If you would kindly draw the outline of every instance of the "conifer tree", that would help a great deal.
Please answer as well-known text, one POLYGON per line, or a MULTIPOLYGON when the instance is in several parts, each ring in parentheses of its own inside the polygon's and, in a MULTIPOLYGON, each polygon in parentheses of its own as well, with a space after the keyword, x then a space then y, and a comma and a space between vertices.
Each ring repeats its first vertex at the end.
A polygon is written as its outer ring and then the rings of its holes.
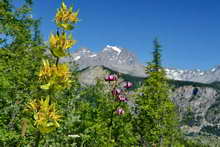
POLYGON ((146 67, 146 71, 147 77, 144 82, 143 86, 141 87, 138 95, 137 96, 136 103, 138 104, 137 109, 138 109, 136 119, 136 127, 139 137, 141 143, 144 144, 160 146, 165 146, 172 143, 172 139, 173 140, 176 134, 177 128, 177 116, 175 110, 175 106, 170 99, 170 87, 167 81, 166 75, 164 70, 161 65, 161 53, 160 46, 158 40, 155 40, 154 43, 153 59, 146 67))
POLYGON ((157 72, 161 66, 161 46, 157 38, 155 38, 154 42, 153 40, 154 48, 153 55, 153 59, 152 63, 155 64, 157 72))

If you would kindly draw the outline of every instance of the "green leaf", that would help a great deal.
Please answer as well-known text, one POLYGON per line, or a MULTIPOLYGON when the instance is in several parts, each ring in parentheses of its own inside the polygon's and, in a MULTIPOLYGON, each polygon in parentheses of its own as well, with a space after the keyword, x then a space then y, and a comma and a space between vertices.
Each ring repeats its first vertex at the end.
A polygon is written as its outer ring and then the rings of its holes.
POLYGON ((41 89, 48 90, 50 88, 51 84, 50 82, 47 84, 41 85, 40 87, 41 89))

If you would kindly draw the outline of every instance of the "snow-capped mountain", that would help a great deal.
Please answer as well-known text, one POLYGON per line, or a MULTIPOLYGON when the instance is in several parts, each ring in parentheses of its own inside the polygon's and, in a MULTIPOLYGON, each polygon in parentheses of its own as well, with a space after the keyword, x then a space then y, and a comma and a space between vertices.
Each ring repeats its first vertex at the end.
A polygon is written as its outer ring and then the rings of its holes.
MULTIPOLYGON (((77 50, 70 55, 70 56, 61 60, 64 62, 74 62, 78 64, 79 65, 79 69, 83 69, 87 67, 101 65, 122 73, 129 74, 135 76, 142 77, 146 77, 146 75, 144 71, 144 65, 140 64, 138 60, 135 56, 135 55, 131 53, 126 49, 120 47, 107 45, 101 52, 97 53, 95 53, 90 50, 86 48, 82 48, 77 50)), ((171 79, 185 81, 191 81, 205 83, 211 83, 216 81, 220 81, 220 66, 216 67, 206 71, 198 70, 200 69, 194 70, 185 70, 170 68, 166 68, 167 77, 171 79)))
POLYGON ((194 70, 184 70, 168 68, 165 69, 167 74, 168 78, 178 80, 187 81, 191 81, 205 83, 211 83, 216 81, 220 81, 220 66, 216 66, 216 67, 206 71, 198 70, 200 69, 194 70))
POLYGON ((92 66, 102 65, 111 69, 124 73, 136 76, 144 77, 145 75, 144 70, 144 66, 140 64, 135 56, 126 49, 114 46, 107 45, 101 52, 97 53, 95 53, 86 48, 82 48, 72 53, 69 57, 62 59, 63 62, 75 62, 79 65, 79 69, 83 69, 87 67, 92 66))
POLYGON ((100 61, 101 65, 103 65, 107 67, 123 73, 125 73, 138 76, 145 76, 144 71, 143 65, 141 65, 138 61, 138 59, 133 55, 135 54, 130 53, 127 49, 121 48, 114 46, 107 45, 99 54, 100 61))

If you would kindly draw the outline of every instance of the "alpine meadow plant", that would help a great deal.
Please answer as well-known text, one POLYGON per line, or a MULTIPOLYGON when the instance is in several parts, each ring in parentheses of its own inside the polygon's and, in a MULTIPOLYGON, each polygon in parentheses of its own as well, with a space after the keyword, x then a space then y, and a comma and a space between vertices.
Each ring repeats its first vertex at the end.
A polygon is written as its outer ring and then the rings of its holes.
MULTIPOLYGON (((31 124, 36 133, 35 143, 34 146, 39 146, 39 144, 42 144, 41 140, 45 139, 44 136, 54 131, 61 126, 59 123, 62 119, 63 116, 58 113, 63 110, 58 110, 59 106, 55 105, 61 100, 58 96, 57 98, 57 94, 64 90, 69 88, 73 84, 75 84, 71 80, 71 74, 69 68, 67 64, 60 64, 59 59, 68 55, 67 53, 68 49, 74 45, 76 41, 72 39, 72 35, 67 35, 68 31, 72 30, 75 23, 78 22, 78 11, 74 12, 72 7, 68 9, 63 1, 61 7, 57 12, 55 19, 56 24, 59 29, 57 30, 56 34, 52 33, 49 39, 49 48, 52 54, 56 59, 55 63, 50 63, 48 60, 42 59, 42 66, 38 74, 40 86, 40 89, 38 95, 35 99, 30 100, 26 107, 24 112, 31 118, 25 117, 31 124)), ((24 131, 23 136, 27 133, 24 131)))
POLYGON ((135 140, 132 135, 131 116, 131 110, 129 110, 128 101, 128 89, 132 87, 132 83, 127 81, 126 82, 122 81, 120 81, 117 75, 108 75, 105 79, 106 82, 108 82, 109 90, 109 94, 111 94, 109 103, 112 105, 111 108, 112 110, 110 116, 110 122, 108 127, 109 133, 109 140, 108 140, 110 145, 123 146, 130 145, 135 143, 135 140))
POLYGON ((79 112, 81 122, 78 122, 76 125, 78 126, 78 130, 77 134, 79 133, 81 137, 79 141, 78 139, 77 145, 92 146, 92 147, 101 146, 129 146, 136 143, 136 139, 132 132, 133 127, 131 121, 132 121, 132 117, 130 108, 128 104, 129 99, 130 95, 128 89, 129 88, 124 88, 125 82, 120 79, 117 75, 111 74, 106 76, 103 80, 98 80, 96 85, 85 88, 82 95, 79 97, 82 99, 78 103, 78 114, 79 112))

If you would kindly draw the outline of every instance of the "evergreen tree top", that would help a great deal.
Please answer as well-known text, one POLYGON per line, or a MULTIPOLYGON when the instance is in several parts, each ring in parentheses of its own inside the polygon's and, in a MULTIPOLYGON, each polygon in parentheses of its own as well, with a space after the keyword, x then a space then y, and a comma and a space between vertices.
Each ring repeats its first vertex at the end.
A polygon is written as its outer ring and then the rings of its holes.
POLYGON ((154 47, 153 54, 153 58, 152 63, 155 64, 155 68, 157 72, 161 67, 161 46, 158 39, 156 37, 153 42, 154 47))

